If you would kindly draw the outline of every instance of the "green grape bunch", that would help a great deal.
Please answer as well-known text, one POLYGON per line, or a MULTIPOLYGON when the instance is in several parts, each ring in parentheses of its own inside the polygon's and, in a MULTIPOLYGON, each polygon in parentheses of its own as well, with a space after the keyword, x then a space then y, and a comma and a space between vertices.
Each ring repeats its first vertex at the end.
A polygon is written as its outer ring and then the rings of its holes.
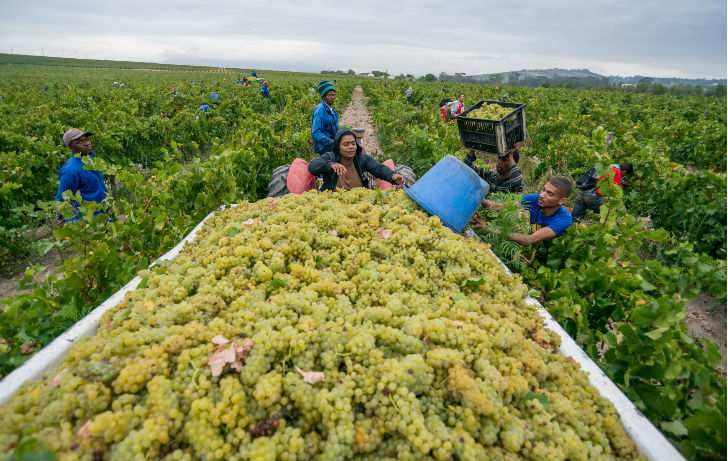
POLYGON ((489 194, 489 199, 502 203, 504 207, 498 210, 481 208, 478 217, 478 225, 474 226, 475 231, 483 241, 489 244, 496 255, 513 271, 521 273, 528 261, 527 250, 521 245, 506 238, 510 233, 521 233, 526 234, 530 233, 528 214, 520 204, 520 195, 500 193, 489 194))
POLYGON ((491 120, 501 120, 511 113, 512 113, 514 109, 494 103, 489 104, 485 102, 481 107, 472 111, 467 114, 467 118, 473 118, 491 120))
POLYGON ((361 189, 345 192, 309 193, 247 203, 216 213, 175 259, 142 273, 143 283, 101 319, 97 333, 76 343, 60 365, 45 378, 26 384, 0 411, 0 458, 16 459, 30 450, 60 461, 103 459, 117 461, 148 459, 168 461, 217 460, 261 461, 408 460, 625 460, 642 459, 624 430, 614 407, 597 392, 575 362, 558 353, 559 337, 545 328, 539 313, 524 302, 526 290, 519 278, 507 275, 484 243, 457 235, 417 208, 402 191, 377 192, 361 189))

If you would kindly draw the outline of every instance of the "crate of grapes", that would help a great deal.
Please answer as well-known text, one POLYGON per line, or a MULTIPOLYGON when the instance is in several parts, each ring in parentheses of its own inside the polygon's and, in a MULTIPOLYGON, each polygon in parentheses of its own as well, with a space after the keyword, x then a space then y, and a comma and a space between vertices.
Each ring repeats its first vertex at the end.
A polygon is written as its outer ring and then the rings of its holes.
POLYGON ((525 104, 507 102, 495 100, 480 100, 456 118, 462 145, 467 148, 497 154, 502 154, 515 147, 517 143, 525 142, 527 135, 525 109, 525 104))

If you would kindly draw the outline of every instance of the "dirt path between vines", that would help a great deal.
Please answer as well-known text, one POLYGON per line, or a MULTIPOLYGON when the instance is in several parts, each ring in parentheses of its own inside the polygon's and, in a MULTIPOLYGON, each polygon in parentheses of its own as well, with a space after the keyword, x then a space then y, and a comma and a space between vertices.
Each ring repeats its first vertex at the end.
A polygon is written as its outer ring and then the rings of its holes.
POLYGON ((364 128, 365 132, 363 138, 364 147, 367 153, 375 157, 381 155, 381 149, 378 142, 378 138, 371 117, 367 108, 367 103, 368 99, 365 95, 361 86, 355 86, 350 103, 342 115, 340 122, 340 126, 347 126, 353 128, 364 128))
MULTIPOLYGON (((51 274, 55 272, 58 267, 62 264, 62 260, 58 251, 53 250, 43 256, 35 258, 30 258, 24 262, 24 267, 18 268, 17 272, 0 276, 0 299, 21 293, 28 290, 18 290, 18 284, 24 275, 26 267, 32 264, 38 264, 46 267, 34 276, 35 281, 43 281, 51 274)), ((2 305, 0 305, 0 310, 2 310, 2 305)))
POLYGON ((686 320, 689 334, 694 338, 699 339, 707 338, 716 342, 720 351, 722 358, 718 369, 723 376, 726 377, 726 303, 718 301, 706 295, 701 295, 696 298, 686 303, 686 320))

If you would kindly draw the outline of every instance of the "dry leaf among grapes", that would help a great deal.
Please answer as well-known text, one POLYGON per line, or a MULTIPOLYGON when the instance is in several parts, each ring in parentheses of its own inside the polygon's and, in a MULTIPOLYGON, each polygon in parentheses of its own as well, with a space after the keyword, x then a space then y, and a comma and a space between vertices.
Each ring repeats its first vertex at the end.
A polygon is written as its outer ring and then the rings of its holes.
POLYGON ((318 372, 310 371, 306 372, 297 367, 295 369, 302 377, 305 383, 311 384, 313 385, 319 382, 324 380, 325 376, 323 372, 318 372))

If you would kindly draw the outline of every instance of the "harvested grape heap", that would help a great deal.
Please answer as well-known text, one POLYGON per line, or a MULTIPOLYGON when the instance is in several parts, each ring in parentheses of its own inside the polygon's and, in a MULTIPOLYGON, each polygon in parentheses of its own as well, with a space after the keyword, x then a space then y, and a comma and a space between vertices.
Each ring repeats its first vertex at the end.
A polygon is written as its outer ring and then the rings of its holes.
POLYGON ((481 107, 466 114, 466 117, 471 118, 483 119, 490 120, 500 120, 510 114, 515 109, 497 105, 499 104, 486 104, 484 103, 481 107))
POLYGON ((0 453, 10 453, 23 440, 33 440, 58 454, 58 460, 93 459, 126 460, 336 460, 639 459, 611 404, 600 396, 574 362, 558 353, 558 337, 546 330, 537 312, 523 302, 525 286, 504 272, 485 245, 455 234, 419 210, 403 193, 360 190, 336 193, 312 193, 243 204, 216 214, 174 261, 143 274, 143 283, 103 318, 97 334, 76 344, 58 369, 44 379, 25 386, 11 402, 0 409, 0 453))

